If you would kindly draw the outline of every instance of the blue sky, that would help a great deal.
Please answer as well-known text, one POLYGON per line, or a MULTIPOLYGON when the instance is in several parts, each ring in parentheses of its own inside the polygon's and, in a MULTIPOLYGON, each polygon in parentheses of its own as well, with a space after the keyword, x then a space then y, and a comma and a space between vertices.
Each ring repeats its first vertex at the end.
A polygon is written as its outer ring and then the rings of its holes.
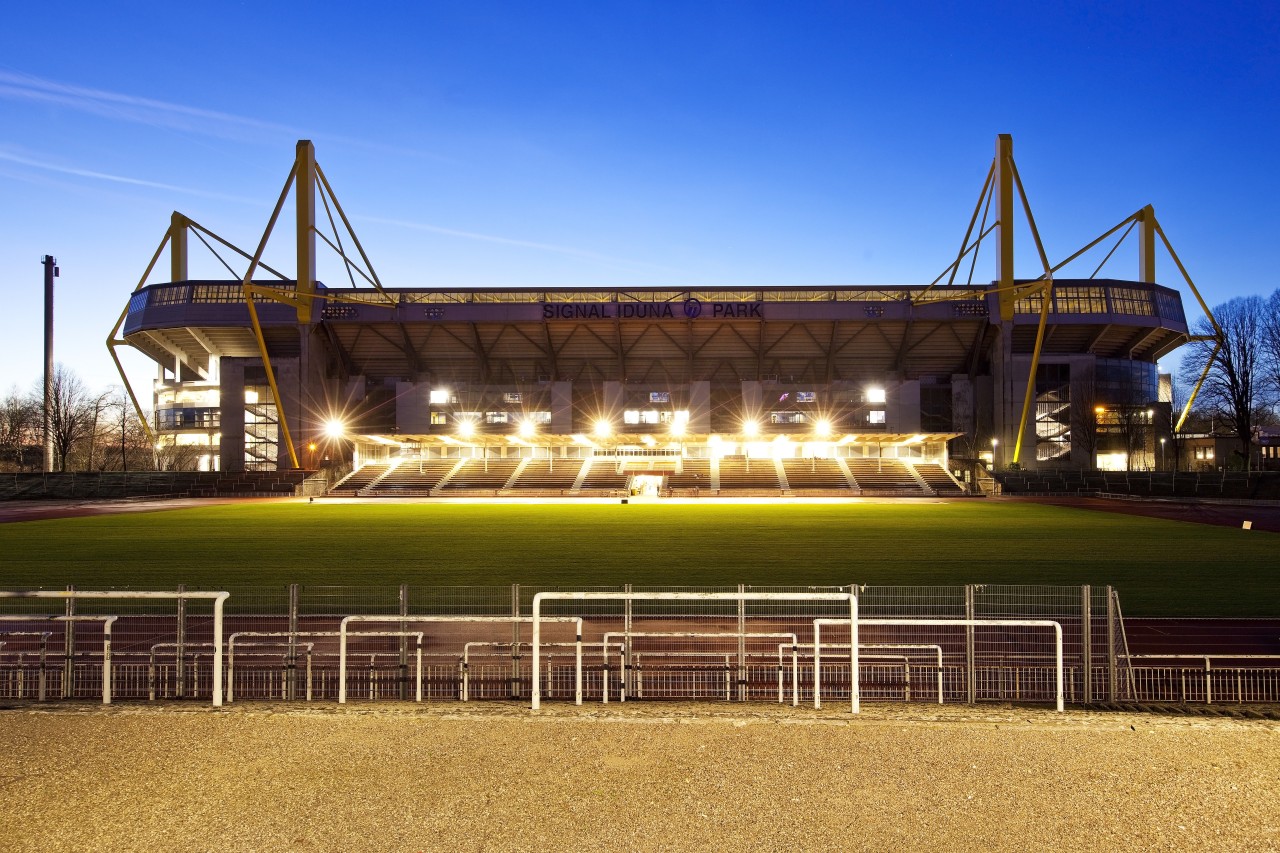
MULTIPOLYGON (((1000 133, 1014 134, 1015 155, 1051 260, 1056 262, 1148 202, 1210 304, 1279 286, 1280 4, 982 4, 758 3, 410 3, 354 8, 347 4, 67 4, 11 7, 0 37, 0 289, 5 296, 7 357, 0 362, 0 392, 37 381, 41 370, 41 254, 59 259, 56 356, 97 388, 118 381, 102 342, 177 209, 247 250, 257 244, 300 137, 314 139, 320 160, 385 285, 400 287, 803 285, 928 283, 954 257, 1000 133)), ((1106 271, 1136 278, 1136 249, 1125 246, 1106 271)), ((1036 254, 1025 239, 1019 245, 1018 274, 1038 275, 1036 254)), ((287 233, 268 256, 292 272, 287 233)), ((136 357, 126 363, 143 388, 153 369, 136 357)), ((214 262, 196 258, 192 275, 220 276, 214 262)), ((991 280, 995 265, 987 252, 974 278, 991 280)), ((1171 264, 1161 257, 1161 282, 1180 286, 1171 264)), ((322 261, 321 279, 340 284, 337 266, 322 261)))

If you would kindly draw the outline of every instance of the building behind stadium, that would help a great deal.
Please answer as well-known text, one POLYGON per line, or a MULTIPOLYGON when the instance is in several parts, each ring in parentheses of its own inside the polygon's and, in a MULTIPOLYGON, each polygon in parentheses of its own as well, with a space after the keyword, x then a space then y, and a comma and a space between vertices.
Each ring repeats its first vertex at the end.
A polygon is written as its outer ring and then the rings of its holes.
POLYGON ((1157 468, 1171 421, 1169 388, 1157 373, 1157 361, 1190 339, 1180 292, 1156 282, 1156 247, 1169 246, 1151 208, 1146 206, 1103 236, 1134 237, 1119 259, 1127 265, 1136 244, 1135 278, 1013 278, 1013 218, 1024 215, 1011 141, 1003 135, 960 253, 938 282, 916 286, 638 288, 436 289, 382 286, 350 228, 308 141, 301 142, 282 204, 292 186, 298 231, 274 239, 296 245, 297 269, 291 279, 178 213, 108 343, 136 348, 156 363, 152 439, 204 470, 316 469, 343 461, 447 466, 450 460, 481 460, 500 469, 535 459, 540 470, 591 461, 647 476, 646 486, 697 485, 703 460, 715 460, 717 470, 828 465, 936 464, 964 479, 979 466, 1157 468), (191 280, 187 269, 192 236, 248 270, 241 279, 191 280), (344 287, 315 280, 317 240, 341 252, 350 280, 344 287), (991 283, 958 283, 980 247, 994 247, 997 274, 991 283), (169 281, 148 283, 167 252, 169 281))

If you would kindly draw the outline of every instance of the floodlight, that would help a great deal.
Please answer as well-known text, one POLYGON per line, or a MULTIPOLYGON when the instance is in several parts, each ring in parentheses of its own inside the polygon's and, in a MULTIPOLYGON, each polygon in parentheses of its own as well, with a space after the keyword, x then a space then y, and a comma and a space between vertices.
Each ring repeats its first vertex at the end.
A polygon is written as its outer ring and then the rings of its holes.
POLYGON ((536 424, 530 419, 527 418, 520 421, 518 429, 519 435, 523 438, 528 439, 533 437, 536 431, 536 424))
POLYGON ((825 419, 821 419, 815 422, 814 431, 815 435, 822 438, 827 438, 831 436, 832 429, 830 421, 825 419))
POLYGON ((612 432, 612 427, 610 422, 606 419, 598 419, 594 425, 594 434, 599 438, 606 438, 610 436, 612 432))
POLYGON ((468 439, 473 437, 475 433, 475 425, 473 421, 469 419, 463 419, 458 422, 457 430, 459 438, 468 439))
POLYGON ((756 437, 759 433, 759 425, 757 421, 753 420, 745 420, 742 425, 742 431, 744 436, 749 437, 756 437))
POLYGON ((329 419, 324 426, 324 433, 328 438, 335 439, 342 438, 345 434, 345 425, 341 420, 335 419, 329 419))

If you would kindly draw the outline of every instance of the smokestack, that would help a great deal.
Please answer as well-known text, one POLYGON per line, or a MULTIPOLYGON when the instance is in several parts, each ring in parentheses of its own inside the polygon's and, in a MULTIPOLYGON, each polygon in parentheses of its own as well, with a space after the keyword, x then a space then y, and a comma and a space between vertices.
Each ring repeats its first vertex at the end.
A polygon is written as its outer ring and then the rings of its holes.
POLYGON ((54 464, 54 450, 52 434, 53 376, 54 372, 53 341, 54 278, 60 274, 54 256, 46 255, 41 258, 44 269, 44 352, 45 359, 43 407, 44 445, 44 458, 43 471, 52 473, 54 464))

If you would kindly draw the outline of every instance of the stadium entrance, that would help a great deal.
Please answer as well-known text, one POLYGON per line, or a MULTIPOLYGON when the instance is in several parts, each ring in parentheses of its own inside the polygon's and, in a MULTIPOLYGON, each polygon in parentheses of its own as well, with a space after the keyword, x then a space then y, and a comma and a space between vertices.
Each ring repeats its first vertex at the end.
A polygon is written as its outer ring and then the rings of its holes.
POLYGON ((661 496, 665 478, 661 475, 646 475, 636 475, 632 477, 629 486, 629 496, 656 498, 661 496))

